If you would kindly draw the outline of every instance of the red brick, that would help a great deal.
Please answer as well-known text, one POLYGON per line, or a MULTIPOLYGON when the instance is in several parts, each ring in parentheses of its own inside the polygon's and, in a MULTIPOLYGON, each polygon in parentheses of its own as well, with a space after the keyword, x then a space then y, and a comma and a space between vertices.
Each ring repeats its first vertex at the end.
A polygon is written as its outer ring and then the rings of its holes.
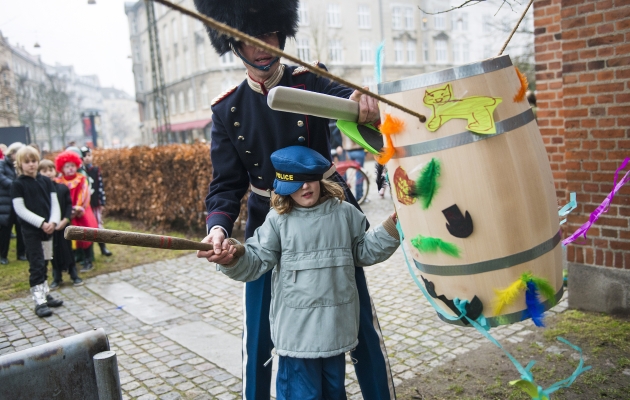
POLYGON ((613 265, 613 252, 609 251, 606 251, 605 254, 605 266, 610 267, 614 266, 613 265))
POLYGON ((601 150, 611 150, 616 148, 616 141, 614 140, 600 140, 598 141, 597 141, 601 150))
POLYGON ((615 24, 615 28, 619 31, 626 30, 629 28, 630 28, 630 19, 624 19, 624 20, 616 22, 615 24))
MULTIPOLYGON (((605 13, 604 14, 605 21, 607 21, 623 19, 630 17, 630 9, 627 7, 618 7, 613 10, 605 13)), ((600 9, 604 9, 599 7, 598 7, 600 9)))
POLYGON ((603 14, 599 13, 595 14, 587 15, 586 18, 586 24, 589 25, 593 25, 603 22, 603 14))
POLYGON ((612 23, 607 23, 609 24, 604 24, 597 26, 597 34, 601 35, 610 33, 615 32, 614 24, 612 23))
POLYGON ((582 142, 582 148, 585 150, 590 150, 597 149, 598 147, 598 142, 600 141, 590 140, 585 140, 580 142, 582 142))
POLYGON ((604 261, 604 252, 600 249, 596 249, 595 264, 598 265, 603 265, 604 261))
POLYGON ((590 38, 596 36, 596 28, 594 27, 583 27, 585 28, 581 28, 579 31, 578 37, 581 38, 590 38))
POLYGON ((571 41, 564 41, 563 44, 563 51, 567 51, 581 49, 586 47, 586 41, 584 40, 573 40, 571 41))
POLYGON ((630 106, 624 106, 614 107, 610 106, 608 111, 609 115, 628 115, 630 112, 630 106))
POLYGON ((587 42, 588 47, 593 47, 597 46, 608 45, 616 43, 622 43, 625 38, 623 34, 617 34, 615 35, 610 35, 599 37, 589 39, 587 42))
POLYGON ((603 171, 614 171, 617 169, 618 165, 618 163, 616 162, 601 162, 600 165, 600 170, 603 171))
MULTIPOLYGON (((589 109, 589 112, 590 116, 595 117, 605 116, 606 114, 606 109, 603 107, 593 107, 589 109)), ((594 120, 590 120, 594 123, 597 122, 594 120)))
POLYGON ((630 77, 630 69, 617 69, 615 72, 616 79, 629 79, 630 77))
POLYGON ((609 81, 614 79, 614 71, 608 69, 603 71, 598 72, 596 76, 598 81, 609 81))
POLYGON ((584 108, 580 109, 573 109, 565 110, 565 117, 569 118, 570 117, 578 117, 582 116, 583 117, 588 116, 588 109, 584 108))
POLYGON ((607 128, 614 127, 616 123, 616 119, 614 118, 599 118, 597 121, 597 126, 601 128, 607 128))
POLYGON ((614 267, 617 268, 622 269, 623 267, 623 253, 619 252, 615 252, 614 255, 614 267))
MULTIPOLYGON (((599 164, 596 162, 583 161, 585 162, 582 162, 582 168, 586 171, 598 171, 599 169, 599 164)), ((588 191, 594 191, 591 189, 586 189, 586 183, 585 186, 585 190, 588 191)), ((599 185, 594 185, 596 186, 596 190, 599 190, 599 185)))
POLYGON ((589 73, 584 73, 579 75, 579 82, 582 83, 592 82, 595 81, 595 74, 589 73))
POLYGON ((591 159, 598 160, 605 160, 607 159, 607 155, 606 152, 600 151, 592 151, 591 154, 591 159))
POLYGON ((562 8, 569 6, 574 6, 582 4, 586 1, 584 0, 562 0, 561 5, 562 3, 562 8))
POLYGON ((620 126, 630 126, 630 118, 618 118, 617 121, 617 125, 620 126))
POLYGON ((596 128, 597 122, 597 120, 592 118, 588 119, 584 119, 581 123, 582 127, 585 128, 596 128))
POLYGON ((630 269, 630 252, 624 254, 624 268, 626 269, 630 269))
POLYGON ((618 230, 608 229, 602 228, 602 236, 607 237, 613 238, 617 238, 619 235, 618 236, 619 231, 618 230))
POLYGON ((625 103, 630 102, 630 93, 623 93, 621 94, 617 94, 616 97, 616 103, 625 103))
MULTIPOLYGON (((565 135, 566 138, 581 139, 585 139, 589 136, 586 130, 572 130, 566 132, 565 135)), ((604 158, 603 156, 602 159, 604 158)))
MULTIPOLYGON (((587 59, 595 58, 597 55, 597 50, 595 49, 585 49, 587 50, 583 50, 579 51, 579 58, 584 60, 587 59)), ((574 54, 575 54, 575 52, 571 53, 574 54)), ((563 59, 564 61, 564 56, 563 59)))
POLYGON ((605 226, 616 226, 622 228, 627 228, 628 226, 628 219, 626 218, 613 218, 605 216, 601 216, 598 220, 598 222, 602 227, 605 226))
POLYGON ((614 103, 614 95, 610 94, 605 94, 607 95, 598 95, 596 98, 598 104, 614 103))
POLYGON ((622 138, 626 135, 623 129, 594 129, 590 131, 590 132, 593 137, 599 139, 618 138, 622 138))
POLYGON ((584 86, 580 86, 568 87, 563 89, 563 95, 568 96, 580 95, 588 93, 587 92, 587 86, 582 85, 584 86))
POLYGON ((622 148, 630 149, 630 140, 618 140, 617 143, 618 147, 624 149, 622 148))
MULTIPOLYGON (((589 85, 589 93, 603 93, 608 92, 623 91, 624 89, 624 82, 620 82, 616 83, 608 83, 596 85, 589 85)), ((566 94, 566 90, 565 88, 565 92, 566 94)), ((578 93, 576 94, 580 94, 582 93, 578 93)))
POLYGON ((595 104, 595 97, 593 96, 584 96, 579 98, 580 100, 580 104, 583 105, 591 105, 595 104))
POLYGON ((621 66, 630 65, 630 57, 619 57, 621 58, 609 59, 606 62, 606 63, 608 67, 617 67, 621 66))
POLYGON ((585 251, 585 258, 586 264, 593 264, 594 255, 593 252, 593 248, 586 248, 585 251))
POLYGON ((615 47, 615 54, 618 55, 622 55, 630 53, 630 44, 623 44, 625 45, 620 45, 615 47))

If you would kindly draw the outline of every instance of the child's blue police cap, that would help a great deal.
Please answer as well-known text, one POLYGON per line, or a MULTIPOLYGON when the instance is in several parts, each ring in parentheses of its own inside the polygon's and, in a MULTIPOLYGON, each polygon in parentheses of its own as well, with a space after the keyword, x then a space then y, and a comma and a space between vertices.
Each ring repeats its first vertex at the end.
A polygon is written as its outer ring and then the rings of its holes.
POLYGON ((322 179, 324 174, 331 166, 331 162, 317 152, 305 146, 292 146, 275 151, 271 156, 271 161, 276 171, 276 178, 274 181, 274 191, 280 195, 290 195, 300 189, 305 182, 318 181, 322 179))

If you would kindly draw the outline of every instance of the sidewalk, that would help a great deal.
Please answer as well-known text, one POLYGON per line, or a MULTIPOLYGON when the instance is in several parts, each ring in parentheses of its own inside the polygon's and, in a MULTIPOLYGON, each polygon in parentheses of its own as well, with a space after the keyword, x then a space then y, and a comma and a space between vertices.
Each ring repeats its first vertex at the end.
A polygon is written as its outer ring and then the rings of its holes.
MULTIPOLYGON (((241 384, 240 373, 241 300, 243 284, 229 280, 206 261, 190 255, 178 259, 154 263, 90 279, 81 288, 65 287, 54 294, 64 300, 64 306, 54 310, 53 317, 42 319, 35 316, 31 297, 0 303, 0 355, 53 341, 102 326, 108 334, 111 347, 117 353, 124 399, 240 399, 241 384)), ((397 384, 479 347, 488 341, 472 328, 460 328, 441 322, 409 275, 400 249, 387 262, 365 269, 371 294, 377 311, 395 382, 397 384)), ((380 199, 372 184, 369 201, 362 207, 372 224, 377 224, 391 214, 393 206, 388 194, 385 200, 380 199)), ((493 336, 498 340, 516 343, 523 341, 535 328, 530 321, 492 329, 493 336)), ((348 362, 346 380, 349 398, 362 399, 352 365, 348 362)), ((566 297, 550 312, 563 312, 567 306, 566 297)))

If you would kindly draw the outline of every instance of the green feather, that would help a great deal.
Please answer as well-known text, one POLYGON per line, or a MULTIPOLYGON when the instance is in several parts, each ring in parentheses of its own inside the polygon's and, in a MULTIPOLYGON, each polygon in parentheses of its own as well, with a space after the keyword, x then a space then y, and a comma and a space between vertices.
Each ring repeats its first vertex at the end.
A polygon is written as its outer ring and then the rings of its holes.
POLYGON ((430 237, 426 237, 421 235, 417 235, 416 237, 411 239, 411 244, 421 253, 434 253, 439 250, 450 256, 456 257, 460 257, 460 251, 458 247, 454 244, 446 242, 439 238, 430 237))
POLYGON ((416 196, 422 200, 422 205, 423 209, 427 209, 431 204, 433 198, 439 186, 437 179, 440 175, 440 164, 438 160, 433 157, 430 162, 423 168, 416 182, 416 196))
POLYGON ((549 301, 555 306, 556 301, 555 296, 555 290, 547 280, 543 278, 532 276, 532 280, 536 285, 541 294, 549 301))

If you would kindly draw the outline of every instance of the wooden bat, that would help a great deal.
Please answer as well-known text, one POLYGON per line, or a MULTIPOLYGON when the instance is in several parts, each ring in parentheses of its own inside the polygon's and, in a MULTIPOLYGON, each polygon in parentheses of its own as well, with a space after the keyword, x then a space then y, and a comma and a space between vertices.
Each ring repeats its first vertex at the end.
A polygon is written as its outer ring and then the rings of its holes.
POLYGON ((316 116, 330 119, 351 121, 356 122, 359 116, 359 104, 354 101, 314 92, 281 86, 276 86, 270 90, 267 96, 267 102, 269 107, 275 110, 316 116))
MULTIPOLYGON (((91 228, 76 226, 69 226, 65 228, 64 237, 68 240, 77 240, 134 246, 175 250, 199 250, 206 251, 213 250, 213 245, 208 243, 204 243, 176 237, 112 230, 91 228)), ((236 248, 235 258, 243 255, 245 250, 244 245, 233 243, 236 248)))

